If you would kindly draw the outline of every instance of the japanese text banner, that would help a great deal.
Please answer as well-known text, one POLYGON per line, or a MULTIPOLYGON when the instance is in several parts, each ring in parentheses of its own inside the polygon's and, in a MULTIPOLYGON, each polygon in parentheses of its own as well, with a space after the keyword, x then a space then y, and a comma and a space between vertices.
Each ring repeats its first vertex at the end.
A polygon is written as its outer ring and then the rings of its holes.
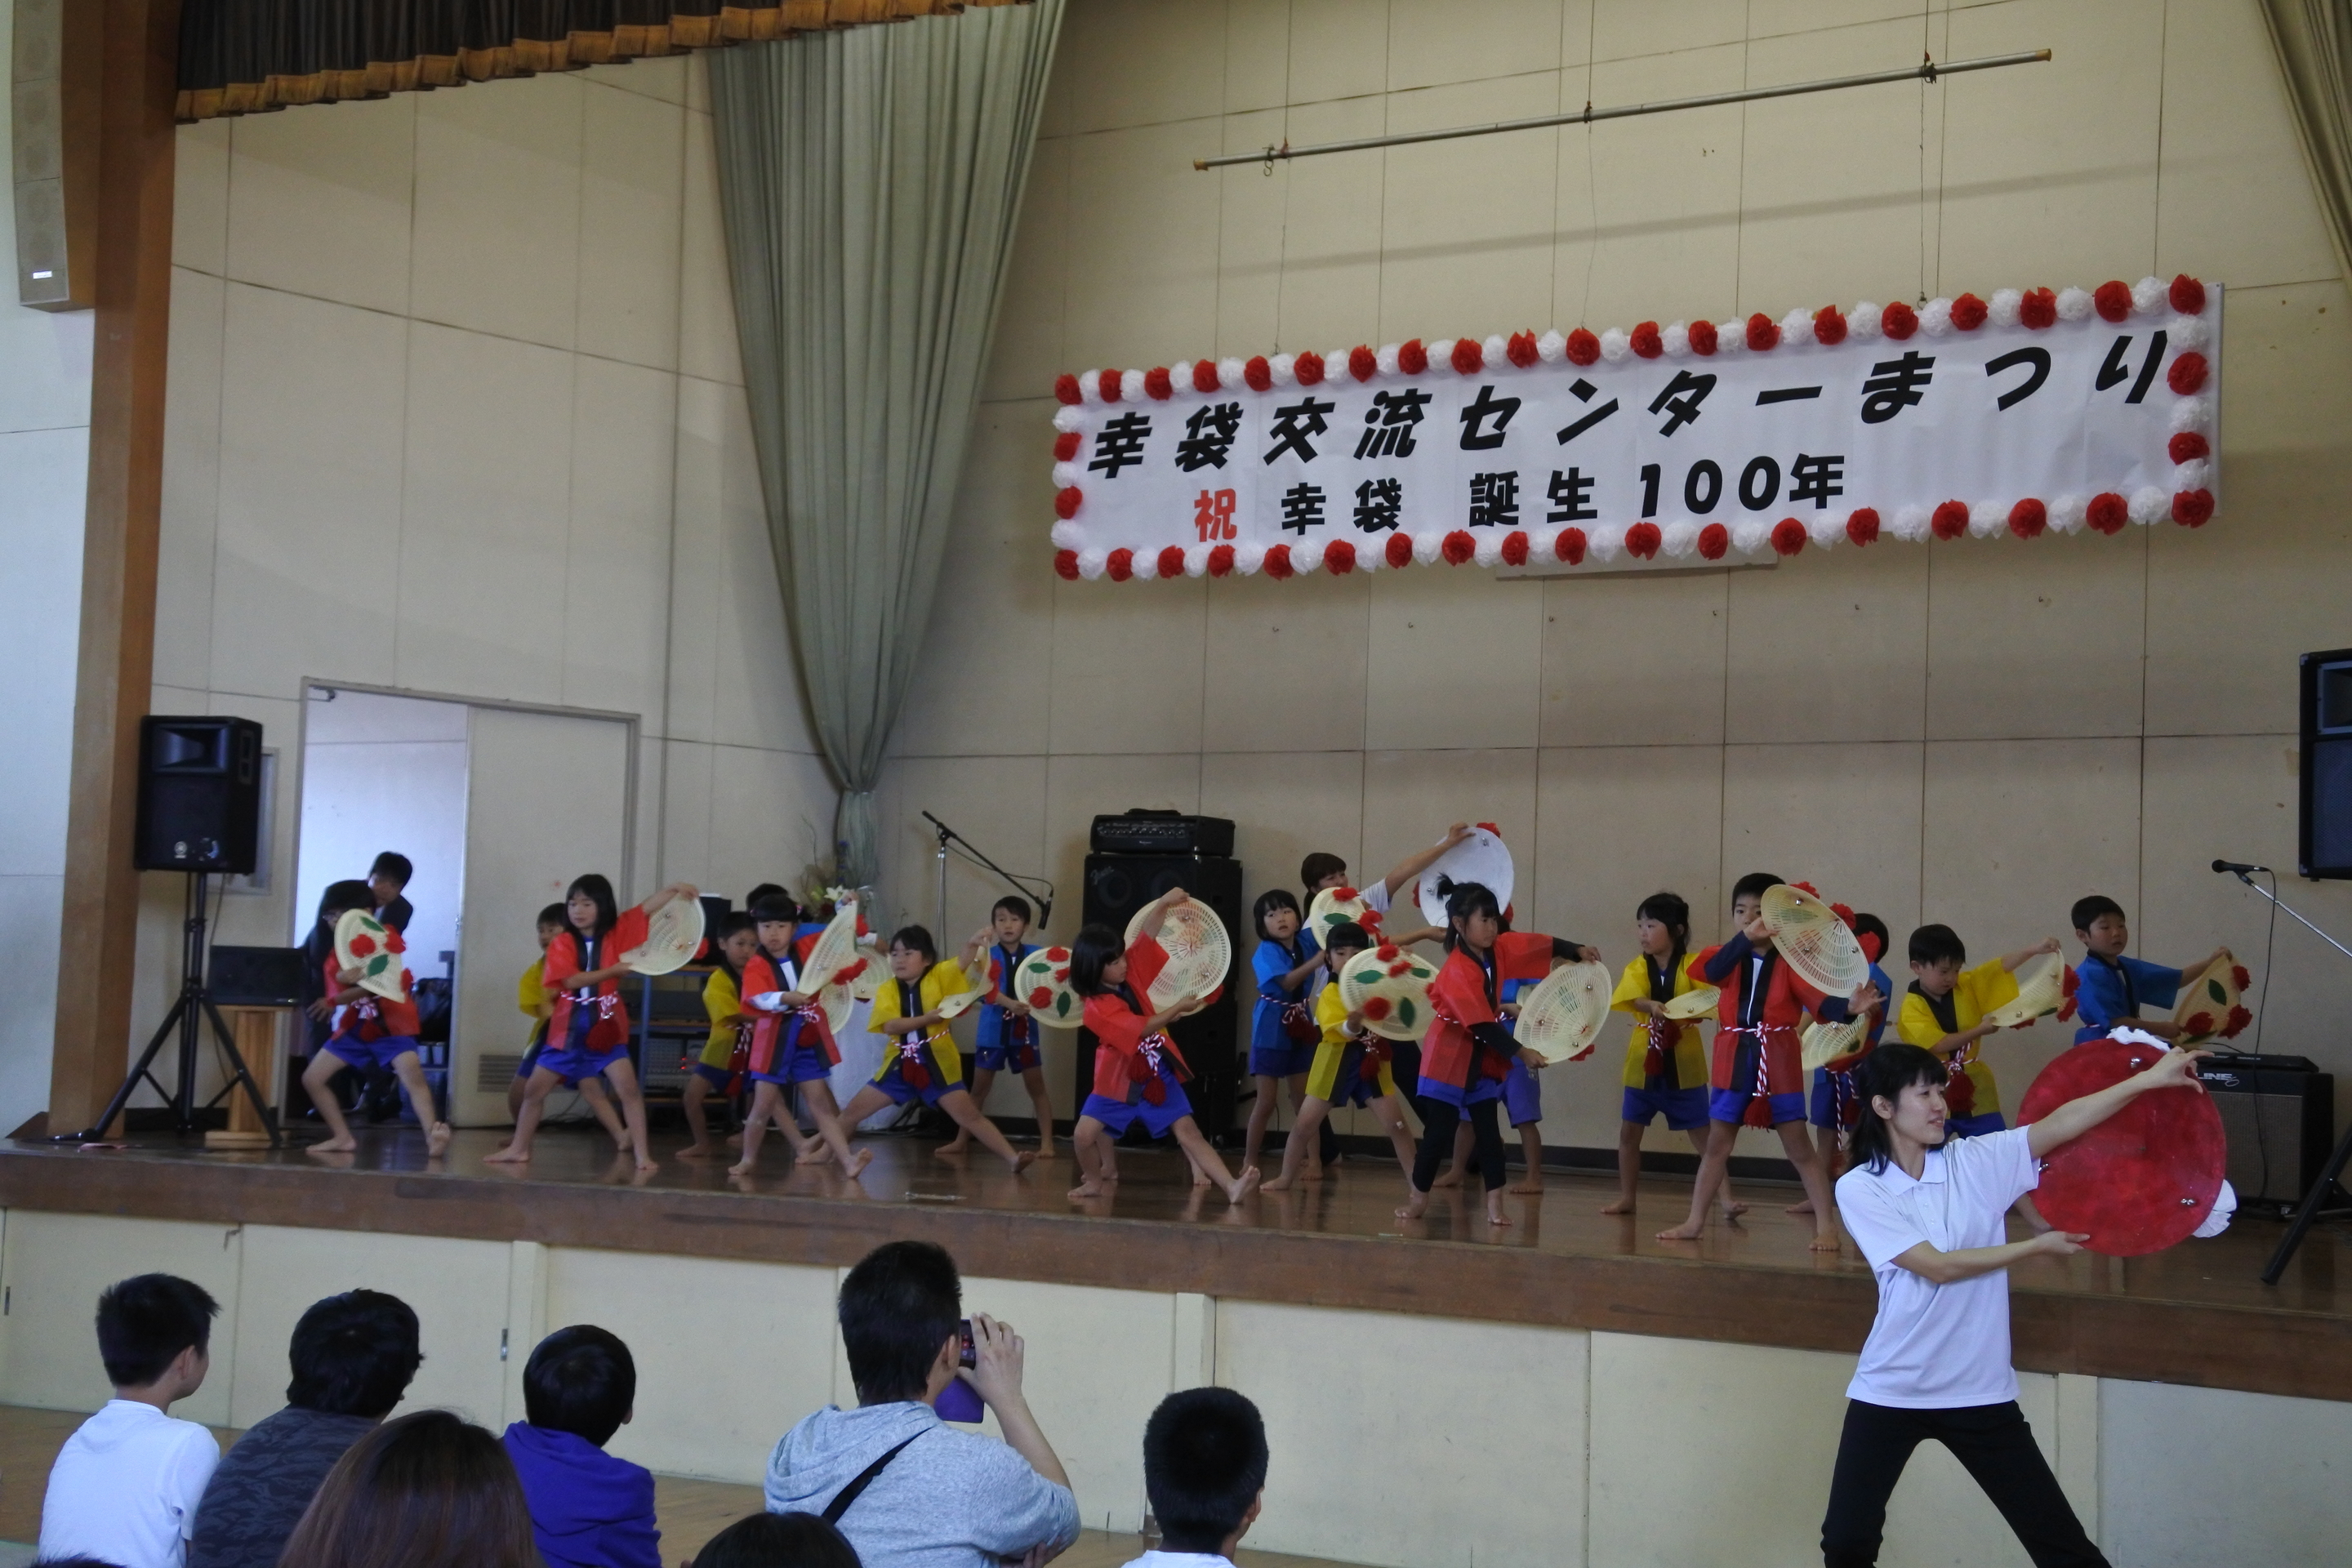
POLYGON ((1489 339, 1063 377, 1056 417, 1056 569, 1065 576, 1150 577, 1482 562, 1727 553, 1898 538, 2120 528, 2126 520, 2202 524, 2213 510, 2221 291, 2185 279, 2085 291, 2000 291, 1990 304, 1973 298, 1738 322, 1489 339))

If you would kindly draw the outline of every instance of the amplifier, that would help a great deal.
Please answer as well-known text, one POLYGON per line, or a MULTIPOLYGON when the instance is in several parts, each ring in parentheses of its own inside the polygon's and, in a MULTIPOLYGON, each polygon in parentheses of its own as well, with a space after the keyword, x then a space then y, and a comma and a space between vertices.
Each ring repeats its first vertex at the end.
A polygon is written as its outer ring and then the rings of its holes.
POLYGON ((2227 1177, 2242 1201, 2295 1204, 2322 1172, 2334 1142, 2333 1075, 2311 1070, 2313 1063, 2301 1056, 2211 1056, 2198 1072, 2221 1118, 2227 1141, 2227 1177))
POLYGON ((1232 856, 1235 828, 1233 820, 1136 807, 1122 814, 1097 816, 1093 820, 1088 848, 1095 853, 1232 856))

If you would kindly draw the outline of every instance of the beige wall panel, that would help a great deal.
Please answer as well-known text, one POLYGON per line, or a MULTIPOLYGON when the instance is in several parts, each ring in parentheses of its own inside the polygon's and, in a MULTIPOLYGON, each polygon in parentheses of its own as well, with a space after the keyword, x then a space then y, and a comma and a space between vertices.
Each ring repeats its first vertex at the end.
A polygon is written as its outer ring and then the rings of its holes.
POLYGON ((562 557, 569 524, 574 363, 572 356, 523 342, 418 322, 411 331, 400 565, 401 620, 397 684, 414 689, 488 695, 528 701, 556 702, 562 698, 565 605, 560 595, 533 589, 551 577, 562 557))
POLYGON ((640 94, 584 85, 581 96, 583 110, 579 256, 578 345, 582 352, 667 371, 677 367, 681 278, 682 181, 686 114, 683 108, 640 94))
MULTIPOLYGON (((1621 0, 1597 0, 1589 20, 1593 58, 1604 63, 1635 56, 1664 55, 1681 51, 1695 52, 1707 45, 1736 44, 1749 34, 1744 0, 1685 0, 1669 6, 1627 4, 1621 0)), ((1596 102, 1618 102, 1614 97, 1596 102)))
POLYGON ((1087 135, 1071 142, 1070 199, 1072 211, 1087 215, 1068 227, 1065 369, 1150 366, 1170 354, 1205 354, 1216 338, 1218 183, 1192 169, 1192 161, 1217 142, 1217 120, 1212 117, 1087 135))
MULTIPOLYGON (((1286 345, 1281 329, 1283 264, 1287 240, 1286 209, 1292 183, 1257 164, 1225 167, 1195 175, 1216 183, 1219 205, 1216 314, 1216 337, 1210 348, 1185 351, 1194 354, 1248 356, 1307 346, 1303 341, 1286 345)), ((1218 153, 1253 153, 1285 142, 1286 114, 1278 109, 1249 113, 1227 113, 1220 121, 1201 126, 1202 134, 1219 136, 1218 153)))
POLYGON ((292 692, 305 673, 381 685, 394 681, 398 589, 394 569, 402 530, 403 434, 409 324, 395 318, 265 289, 230 285, 222 380, 220 513, 210 677, 226 690, 292 692), (385 568, 364 592, 345 581, 352 561, 373 559, 385 568), (353 616, 365 604, 380 617, 372 635, 353 636, 353 616))
POLYGON ((1522 910, 1538 907, 1542 896, 1537 875, 1537 754, 1533 748, 1496 750, 1369 752, 1364 758, 1363 820, 1360 862, 1350 868, 1367 880, 1381 876, 1400 860, 1436 844, 1453 822, 1493 822, 1515 853, 1515 905, 1522 910))
POLYGON ((1755 38, 1775 38, 1785 34, 1807 32, 1896 18, 1917 21, 1919 11, 1899 0, 1753 0, 1748 8, 1748 36, 1755 38))
POLYGON ((1214 582, 1207 588, 1203 746, 1216 752, 1259 751, 1294 753, 1360 751, 1372 702, 1367 689, 1368 631, 1375 575, 1356 573, 1337 580, 1276 582, 1262 574, 1214 582))
MULTIPOLYGON (((1235 856, 1243 863, 1244 904, 1269 889, 1284 888, 1305 903, 1307 898, 1297 877, 1305 855, 1320 850, 1348 858, 1352 873, 1370 879, 1386 868, 1356 868, 1363 801, 1363 757, 1360 752, 1336 752, 1315 755, 1211 752, 1202 758, 1202 811, 1236 823, 1235 856)), ((1254 931, 1234 932, 1244 963, 1256 945, 1254 931)))
MULTIPOLYGON (((429 1237, 249 1226, 244 1231, 238 1311, 234 1326, 237 1371, 227 1414, 227 1424, 247 1428, 286 1405, 290 1339, 300 1316, 320 1299, 364 1288, 397 1296, 417 1312, 423 1362, 398 1410, 400 1414, 441 1405, 498 1430, 503 1407, 501 1334, 507 1324, 509 1249, 507 1244, 429 1237)), ((526 1342, 509 1346, 510 1360, 528 1357, 526 1342)))
POLYGON ((1286 101, 1290 68, 1291 6, 1265 5, 1256 0, 1225 0, 1223 76, 1224 110, 1229 114, 1281 105, 1286 101))
POLYGON ((153 668, 158 678, 200 686, 209 684, 215 542, 220 483, 222 377, 226 288, 218 278, 176 266, 173 272, 163 452, 162 516, 158 550, 153 668))
MULTIPOLYGON (((713 892, 723 892, 740 906, 740 891, 719 884, 715 875, 720 868, 734 868, 725 837, 714 832, 711 809, 715 749, 706 742, 651 740, 646 746, 659 748, 665 770, 661 785, 661 849, 655 874, 660 886, 685 879, 713 892)), ((742 879, 730 875, 728 882, 742 879)))
MULTIPOLYGON (((909 758, 894 762, 885 773, 877 803, 882 824, 880 901, 893 921, 911 920, 930 927, 945 955, 988 922, 995 900, 1013 890, 993 873, 951 852, 948 860, 948 917, 942 928, 938 912, 940 883, 936 830, 918 814, 928 809, 1009 870, 1025 875, 1038 873, 1045 864, 1046 760, 1041 755, 1003 757, 909 758)), ((1057 934, 1066 939, 1077 928, 1078 890, 1065 887, 1056 909, 1057 934)))
POLYGON ((1299 103, 1380 93, 1388 80, 1390 40, 1378 7, 1366 5, 1363 0, 1291 0, 1289 6, 1289 101, 1299 103))
POLYGON ((418 100, 416 208, 411 309, 421 318, 568 350, 575 345, 579 294, 583 97, 588 88, 567 74, 551 74, 499 84, 515 94, 458 91, 425 95, 418 100))
POLYGON ((1728 578, 1728 665, 1726 740, 1734 742, 1913 741, 1922 735, 1925 699, 1929 552, 1938 545, 1885 545, 1812 552, 1771 572, 1734 573, 1728 578))
POLYGON ((1921 842, 1922 751, 1917 744, 1887 743, 1826 746, 1733 746, 1726 753, 1721 908, 1693 917, 1699 934, 1710 942, 1728 934, 1728 891, 1740 876, 1759 869, 1812 883, 1832 900, 1877 913, 1899 934, 1917 923, 1921 874, 1914 847, 1921 842))
POLYGON ((985 399, 1034 398, 1050 393, 1055 377, 1066 368, 1061 353, 1066 288, 1068 184, 1071 144, 1067 140, 1039 140, 1034 146, 1015 233, 1014 247, 1003 281, 992 355, 986 367, 982 396, 985 399))
POLYGON ((1106 577, 1096 582, 1055 583, 1048 707, 1049 749, 1056 754, 1089 753, 1194 752, 1202 746, 1206 580, 1116 584, 1106 577))
POLYGON ((689 56, 641 58, 622 64, 587 67, 583 79, 683 107, 686 101, 689 56))
POLYGON ((228 276, 237 280, 380 310, 404 313, 410 306, 411 253, 415 220, 417 119, 421 98, 402 93, 382 100, 310 106, 307 111, 241 116, 228 125, 230 156, 227 186, 226 263, 228 276))
POLYGON ((1536 739, 1540 700, 1544 585, 1535 581, 1495 582, 1483 571, 1417 567, 1380 572, 1371 579, 1365 745, 1382 750, 1527 747, 1536 739))
MULTIPOLYGON (((1556 206, 1560 236, 1552 323, 1564 331, 1577 325, 1630 327, 1638 321, 1733 317, 1737 306, 1741 110, 1736 105, 1564 129, 1559 132, 1560 181, 1556 206)), ((1697 47, 1714 37, 1717 7, 1711 1, 1672 7, 1604 6, 1599 26, 1626 35, 1654 29, 1677 53, 1631 59, 1602 37, 1589 89, 1570 77, 1563 84, 1563 99, 1591 98, 1597 107, 1737 89, 1745 85, 1743 48, 1697 47)))
POLYGON ((1934 739, 1994 739, 2033 736, 2137 735, 2140 732, 2148 531, 2137 530, 2111 539, 2087 531, 2069 537, 2049 535, 2025 545, 2011 537, 1953 542, 1930 552, 1927 731, 1934 739))
POLYGON ((0 1279, 8 1295, 8 1312, 0 1321, 0 1401, 45 1408, 94 1411, 110 1398, 110 1386, 99 1353, 93 1325, 98 1298, 113 1284, 139 1273, 166 1271, 205 1288, 220 1305, 211 1346, 212 1363, 204 1387, 173 1411, 183 1418, 215 1425, 226 1424, 236 1363, 234 1327, 237 1311, 241 1227, 82 1215, 63 1215, 17 1209, 7 1213, 0 1279))
POLYGON ((639 713, 659 727, 670 614, 670 563, 677 384, 674 374, 583 354, 574 360, 568 546, 563 556, 563 700, 568 705, 639 713))
MULTIPOLYGON (((546 1331, 583 1322, 606 1328, 628 1344, 637 1369, 640 1391, 634 1419, 612 1439, 611 1452, 661 1472, 758 1485, 774 1444, 793 1424, 836 1399, 854 1403, 854 1394, 835 1389, 835 1269, 555 1247, 546 1251, 546 1331)), ((517 1344, 512 1358, 527 1358, 530 1347, 517 1344)))
MULTIPOLYGON (((1541 321, 1554 298, 1553 206, 1562 141, 1555 132, 1530 132, 1471 141, 1434 142, 1388 149, 1381 227, 1381 336, 1391 341, 1510 333, 1541 321)), ((1405 132, 1557 113, 1561 106, 1559 73, 1546 70, 1391 96, 1388 129, 1405 132)))
POLYGON ((1265 1417, 1271 1458, 1265 1511, 1249 1538, 1259 1548, 1401 1568, 1581 1564, 1587 1336, 1580 1332, 1366 1312, 1339 1312, 1226 1300, 1217 1303, 1216 1381, 1253 1398, 1265 1417), (1431 1449, 1431 1377, 1441 1367, 1475 1378, 1480 1369, 1510 1371, 1478 1385, 1475 1419, 1457 1423, 1441 1448, 1431 1449))
MULTIPOLYGON (((725 251, 712 124, 709 113, 692 114, 685 125, 684 228, 681 253, 678 367, 683 374, 740 385, 743 379, 731 291, 731 277, 725 251)), ((690 81, 703 81, 704 64, 698 57, 690 81)))
MULTIPOLYGON (((1468 8, 1453 0, 1391 0, 1389 9, 1389 89, 1392 93, 1441 85, 1478 82, 1534 68, 1548 68, 1562 49, 1563 7, 1559 0, 1507 0, 1468 8)), ((1584 40, 1579 39, 1574 47, 1580 58, 1584 40)))
POLYGON ((1717 743, 1723 739, 1729 572, 1649 574, 1589 581, 1557 579, 1545 582, 1540 738, 1545 746, 1644 746, 1717 743))
POLYGON ((1085 0, 1066 12, 1056 50, 1042 134, 1058 137, 1193 119, 1223 106, 1216 87, 1225 69, 1225 5, 1223 0, 1085 0))
MULTIPOLYGON (((1328 354, 1333 348, 1378 345, 1382 268, 1381 237, 1385 154, 1370 152, 1335 155, 1295 166, 1282 165, 1261 183, 1280 188, 1283 204, 1278 333, 1281 348, 1328 354)), ((1297 146, 1383 134, 1387 120, 1384 98, 1368 97, 1296 106, 1286 115, 1288 139, 1297 146)))
POLYGON ((2229 1561, 2318 1563, 2338 1559, 2352 1531, 2352 1497, 2340 1483, 2337 1458, 2352 1439, 2352 1405, 2154 1384, 2103 1381, 2100 1389, 2103 1546, 2116 1562, 2154 1568, 2182 1568, 2229 1561))
POLYGON ((670 559, 671 605, 667 698, 662 709, 665 733, 704 741, 715 738, 722 603, 733 593, 726 519, 730 508, 730 489, 740 468, 729 448, 741 438, 743 401, 740 390, 726 384, 683 376, 678 382, 670 559))
POLYGON ((713 773, 710 812, 711 874, 722 883, 711 890, 727 893, 741 908, 741 894, 759 881, 774 880, 798 889, 805 884, 804 869, 813 864, 830 860, 836 793, 820 759, 806 753, 772 752, 721 743, 712 748, 713 773))
POLYGON ((173 264, 219 277, 226 276, 231 121, 219 119, 179 127, 175 134, 173 264))

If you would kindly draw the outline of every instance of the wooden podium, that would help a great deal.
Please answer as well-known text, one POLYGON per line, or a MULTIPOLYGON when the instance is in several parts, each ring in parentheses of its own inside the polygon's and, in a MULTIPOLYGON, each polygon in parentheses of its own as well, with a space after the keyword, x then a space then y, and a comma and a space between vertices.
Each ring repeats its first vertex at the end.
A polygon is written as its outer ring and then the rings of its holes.
MULTIPOLYGON (((235 1044, 254 1080, 278 1100, 278 1046, 280 1019, 293 1009, 254 1006, 223 1006, 220 1011, 231 1028, 235 1044)), ((205 1147, 219 1149, 268 1148, 271 1137, 246 1094, 233 1091, 229 1096, 227 1129, 205 1132, 205 1147)))

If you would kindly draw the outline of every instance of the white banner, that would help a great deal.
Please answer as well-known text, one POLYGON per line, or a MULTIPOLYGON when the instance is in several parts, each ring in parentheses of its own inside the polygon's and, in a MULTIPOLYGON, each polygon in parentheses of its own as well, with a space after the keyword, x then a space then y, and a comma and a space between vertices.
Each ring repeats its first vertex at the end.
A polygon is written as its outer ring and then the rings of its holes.
POLYGON ((1055 418, 1056 570, 1066 578, 1366 569, 1432 563, 1609 560, 1616 552, 1701 556, 1876 540, 2119 529, 2126 521, 2201 525, 2214 510, 2221 290, 2184 278, 2084 290, 2007 290, 1911 307, 1865 305, 1714 327, 1706 322, 1403 345, 1062 377, 1055 418))

